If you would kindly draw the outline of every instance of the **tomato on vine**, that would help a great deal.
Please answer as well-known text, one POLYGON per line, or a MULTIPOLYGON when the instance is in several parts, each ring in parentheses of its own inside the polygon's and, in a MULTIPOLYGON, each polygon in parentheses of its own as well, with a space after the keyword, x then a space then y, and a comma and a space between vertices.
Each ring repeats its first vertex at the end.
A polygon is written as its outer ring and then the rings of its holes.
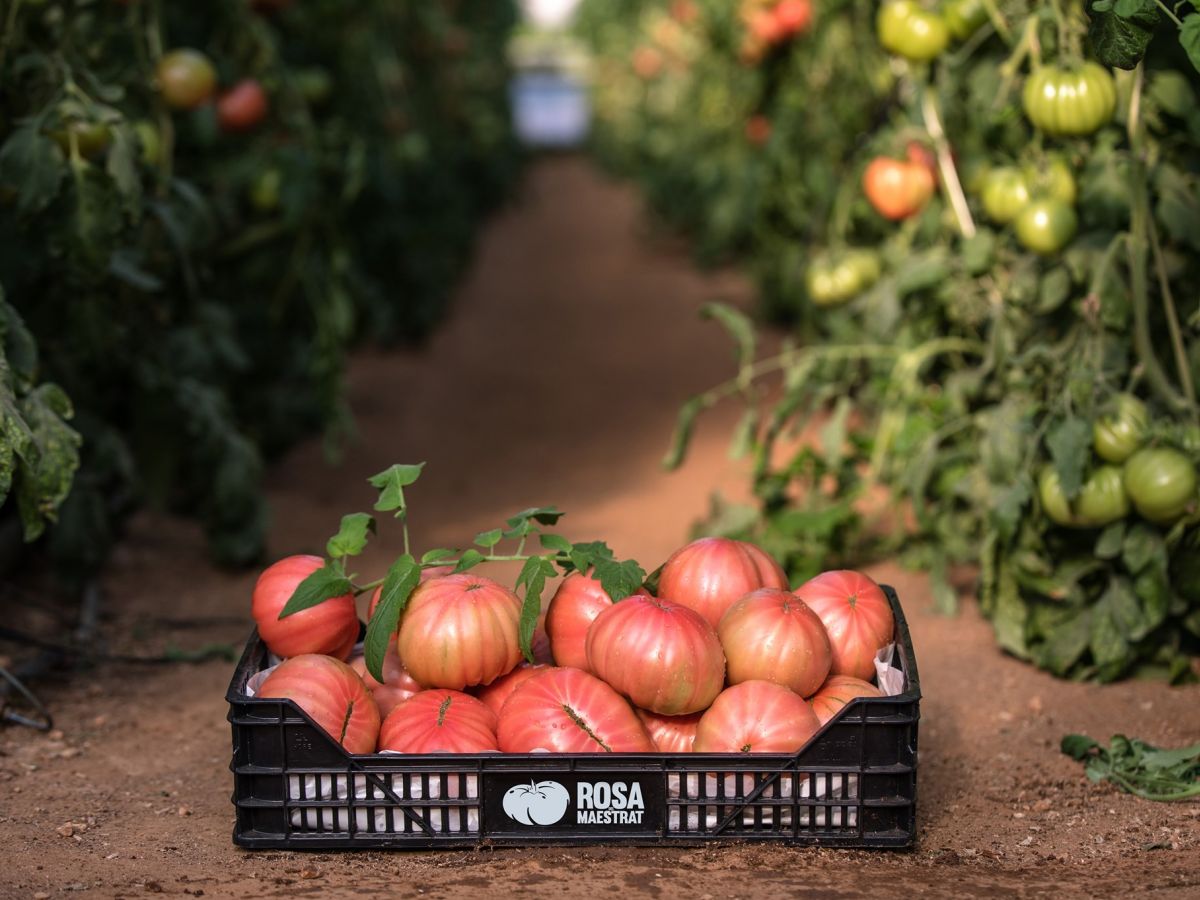
POLYGON ((914 62, 925 62, 935 59, 945 50, 949 42, 950 33, 945 21, 939 15, 923 8, 912 0, 887 0, 880 9, 876 22, 876 32, 881 44, 886 50, 914 62))
POLYGON ((1038 68, 1027 78, 1023 93, 1023 105, 1027 116, 1033 125, 1045 133, 1056 136, 1082 136, 1092 134, 1112 120, 1116 105, 1116 86, 1110 72, 1096 63, 1088 61, 1079 66, 1065 67, 1046 65, 1038 68))
POLYGON ((896 221, 915 215, 922 210, 932 196, 936 183, 934 176, 924 163, 876 156, 868 165, 863 173, 863 187, 867 198, 875 210, 888 219, 896 221))
POLYGON ((1196 496, 1197 484, 1196 470, 1189 458, 1179 451, 1168 447, 1142 448, 1127 459, 1124 468, 1124 480, 1125 488, 1139 514, 1151 522, 1167 525, 1174 523, 1186 512, 1196 496))
POLYGON ((102 156, 107 150, 111 142, 110 127, 102 123, 73 120, 63 126, 48 133, 65 154, 70 155, 73 142, 79 155, 85 159, 92 160, 102 156))
POLYGON ((943 17, 951 35, 956 39, 960 41, 966 40, 983 26, 988 20, 988 14, 987 9, 982 0, 951 0, 943 9, 943 17))
POLYGON ((266 117, 268 110, 267 94, 258 80, 251 78, 242 80, 218 98, 216 105, 217 120, 222 130, 228 132, 243 132, 251 130, 266 117))
POLYGON ((1075 235, 1078 223, 1076 214, 1070 205, 1054 199, 1045 199, 1032 202, 1023 208, 1017 217, 1015 225, 1018 242, 1027 249, 1042 255, 1053 255, 1067 245, 1075 235))
POLYGON ((981 199, 984 210, 989 219, 997 224, 1007 224, 1013 221, 1030 201, 1030 193, 1025 177, 1019 169, 1009 166, 992 169, 984 176, 981 194, 981 199))
POLYGON ((1066 497, 1057 470, 1052 466, 1045 467, 1038 478, 1038 490, 1042 511, 1053 523, 1070 528, 1099 528, 1128 516, 1130 509, 1121 468, 1110 465, 1103 465, 1096 469, 1081 487, 1079 494, 1073 503, 1066 497))
POLYGON ((1120 464, 1124 462, 1141 447, 1145 439, 1149 421, 1147 409, 1140 399, 1130 394, 1121 394, 1115 398, 1114 412, 1097 420, 1093 427, 1093 447, 1098 456, 1108 462, 1120 464))
POLYGON ((810 299, 817 307, 832 307, 847 302, 872 286, 880 277, 881 267, 879 257, 874 251, 862 249, 852 249, 846 251, 819 256, 810 264, 806 273, 806 287, 810 299))
POLYGON ((196 108, 210 101, 216 86, 216 72, 210 60, 199 51, 184 48, 171 51, 163 55, 156 67, 157 87, 165 103, 173 109, 188 110, 196 108))

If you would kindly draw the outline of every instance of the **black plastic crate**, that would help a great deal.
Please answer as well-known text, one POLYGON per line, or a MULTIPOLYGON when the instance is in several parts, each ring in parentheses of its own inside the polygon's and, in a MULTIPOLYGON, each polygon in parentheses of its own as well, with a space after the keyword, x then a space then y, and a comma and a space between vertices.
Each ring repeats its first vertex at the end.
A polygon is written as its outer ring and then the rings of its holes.
POLYGON ((905 674, 904 691, 894 697, 854 699, 796 754, 572 754, 350 755, 291 700, 249 698, 244 691, 248 679, 267 665, 267 648, 253 632, 227 693, 233 737, 235 844, 249 848, 326 849, 424 849, 502 845, 591 844, 678 845, 717 841, 763 841, 856 848, 910 848, 915 838, 917 743, 920 685, 908 627, 895 592, 884 585, 896 621, 894 666, 905 674))

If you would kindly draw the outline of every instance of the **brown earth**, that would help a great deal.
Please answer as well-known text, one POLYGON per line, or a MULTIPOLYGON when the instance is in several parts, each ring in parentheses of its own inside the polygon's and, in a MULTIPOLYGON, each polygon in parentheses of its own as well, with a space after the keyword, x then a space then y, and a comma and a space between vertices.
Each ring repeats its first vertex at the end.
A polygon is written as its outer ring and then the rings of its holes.
MULTIPOLYGON (((734 896, 1115 896, 1133 891, 1164 897, 1200 897, 1200 803, 1151 804, 1093 784, 1056 747, 1064 732, 1127 733, 1169 747, 1200 740, 1200 688, 1135 682, 1104 687, 1059 682, 999 653, 970 601, 957 619, 932 615, 926 578, 883 564, 871 573, 896 585, 905 600, 923 680, 918 846, 912 853, 876 853, 718 845, 679 850, 609 848, 322 854, 241 851, 232 846, 228 730, 223 696, 233 667, 223 662, 153 668, 111 664, 47 690, 60 731, 47 736, 13 728, 0 733, 0 897, 189 895, 209 897, 272 896, 642 895, 693 900, 734 896)), ((491 226, 447 325, 423 352, 364 353, 351 367, 350 394, 362 439, 336 468, 326 462, 316 441, 298 450, 270 475, 274 555, 318 548, 344 511, 367 507, 373 494, 363 479, 394 461, 430 460, 427 474, 411 494, 414 534, 420 547, 455 544, 531 503, 556 503, 569 512, 562 529, 575 538, 603 536, 618 550, 653 566, 681 541, 715 485, 737 490, 740 469, 726 458, 724 443, 736 410, 721 411, 703 423, 689 464, 675 475, 657 468, 680 399, 726 376, 731 352, 715 326, 697 321, 695 311, 706 299, 747 297, 747 286, 734 276, 698 274, 679 250, 646 233, 633 192, 605 181, 584 163, 561 158, 536 165, 518 204, 491 226)), ((252 574, 230 575, 210 568, 194 527, 156 515, 140 516, 104 579, 111 615, 105 629, 127 652, 245 639, 252 574)), ((397 541, 386 535, 363 569, 380 568, 397 541)))

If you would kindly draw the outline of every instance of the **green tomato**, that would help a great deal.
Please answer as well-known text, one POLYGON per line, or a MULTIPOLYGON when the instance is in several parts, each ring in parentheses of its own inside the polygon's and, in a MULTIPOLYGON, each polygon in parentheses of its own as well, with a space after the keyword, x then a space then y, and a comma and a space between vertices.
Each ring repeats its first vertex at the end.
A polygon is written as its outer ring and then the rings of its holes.
POLYGON ((983 181, 981 193, 983 208, 989 219, 998 224, 1007 224, 1013 221, 1029 202, 1031 198, 1026 178, 1021 171, 1013 167, 999 167, 988 172, 983 181))
POLYGON ((831 307, 846 303, 873 285, 879 279, 881 268, 878 255, 872 250, 852 249, 840 253, 818 256, 810 265, 806 273, 806 286, 808 294, 814 305, 821 307, 831 307))
POLYGON ((211 61, 201 52, 186 48, 171 50, 161 57, 156 67, 156 80, 159 93, 168 107, 178 110, 191 110, 206 104, 211 98, 216 88, 217 74, 211 61))
POLYGON ((1148 412, 1141 400, 1131 394, 1119 394, 1115 400, 1115 412, 1099 419, 1093 425, 1093 445, 1098 456, 1108 462, 1120 464, 1126 461, 1144 442, 1149 422, 1148 412))
POLYGON ((264 170, 259 174, 251 185, 249 194, 252 206, 260 212, 272 212, 278 208, 280 201, 280 195, 282 184, 282 173, 277 168, 269 168, 264 170))
POLYGON ((1077 196, 1077 186, 1073 171, 1065 160, 1057 156, 1052 156, 1044 168, 1027 170, 1027 177, 1034 197, 1052 199, 1074 206, 1077 196))
POLYGON ((1074 528, 1077 524, 1069 502, 1061 486, 1058 474, 1053 466, 1047 466, 1041 471, 1038 481, 1038 489, 1042 510, 1049 519, 1056 524, 1074 528))
POLYGON ((966 40, 988 21, 988 12, 982 0, 952 0, 943 8, 943 17, 952 36, 959 41, 966 40))
POLYGON ((101 123, 72 120, 63 127, 49 132, 49 136, 55 141, 65 154, 69 156, 71 151, 72 137, 80 156, 85 159, 93 160, 104 154, 111 142, 111 133, 108 126, 101 123))
POLYGON ((1187 510, 1195 498, 1197 485, 1196 471, 1190 459, 1178 450, 1163 447, 1141 449, 1128 458, 1124 466, 1124 480, 1125 488, 1139 514, 1151 522, 1168 525, 1179 519, 1187 510))
POLYGON ((1130 511, 1129 499, 1125 491, 1122 468, 1111 465, 1104 465, 1097 468, 1083 485, 1074 507, 1078 524, 1083 527, 1103 527, 1127 516, 1130 511))
POLYGON ((944 20, 938 15, 926 10, 911 0, 888 0, 881 6, 876 23, 877 36, 884 49, 914 62, 925 62, 935 59, 945 50, 949 42, 949 30, 944 20))
POLYGON ((153 123, 145 120, 135 122, 133 128, 140 147, 140 156, 143 163, 149 166, 157 165, 160 161, 161 155, 161 141, 158 129, 153 123))
POLYGON ((1047 134, 1059 136, 1081 136, 1091 134, 1111 121, 1116 108, 1116 93, 1115 82, 1108 70, 1094 62, 1087 62, 1077 67, 1042 66, 1032 73, 1026 81, 1023 93, 1023 105, 1027 116, 1034 126, 1047 134))
POLYGON ((1057 200, 1048 199, 1031 202, 1022 209, 1015 222, 1017 238, 1025 248, 1042 255, 1052 255, 1058 253, 1074 237, 1077 227, 1077 217, 1072 207, 1057 200))

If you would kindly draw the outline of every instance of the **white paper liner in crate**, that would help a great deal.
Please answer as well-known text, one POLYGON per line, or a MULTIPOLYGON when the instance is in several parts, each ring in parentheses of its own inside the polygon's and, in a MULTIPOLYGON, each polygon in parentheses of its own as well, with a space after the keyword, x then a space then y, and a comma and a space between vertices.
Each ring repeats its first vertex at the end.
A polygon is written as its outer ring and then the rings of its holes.
MULTIPOLYGON (((785 772, 780 774, 760 792, 754 803, 744 808, 741 818, 743 825, 757 827, 760 808, 762 828, 791 828, 794 813, 798 811, 799 826, 857 828, 858 775, 854 774, 800 774, 785 772), (794 799, 845 800, 846 806, 795 806, 794 799)), ((774 773, 749 773, 724 775, 723 780, 724 798, 718 798, 718 774, 693 772, 684 774, 669 773, 667 777, 668 798, 681 804, 669 806, 668 832, 692 832, 717 828, 729 815, 729 808, 742 802, 735 799, 739 776, 742 783, 741 797, 749 797, 758 781, 771 778, 774 773), (704 796, 700 795, 700 779, 704 777, 704 796)))

